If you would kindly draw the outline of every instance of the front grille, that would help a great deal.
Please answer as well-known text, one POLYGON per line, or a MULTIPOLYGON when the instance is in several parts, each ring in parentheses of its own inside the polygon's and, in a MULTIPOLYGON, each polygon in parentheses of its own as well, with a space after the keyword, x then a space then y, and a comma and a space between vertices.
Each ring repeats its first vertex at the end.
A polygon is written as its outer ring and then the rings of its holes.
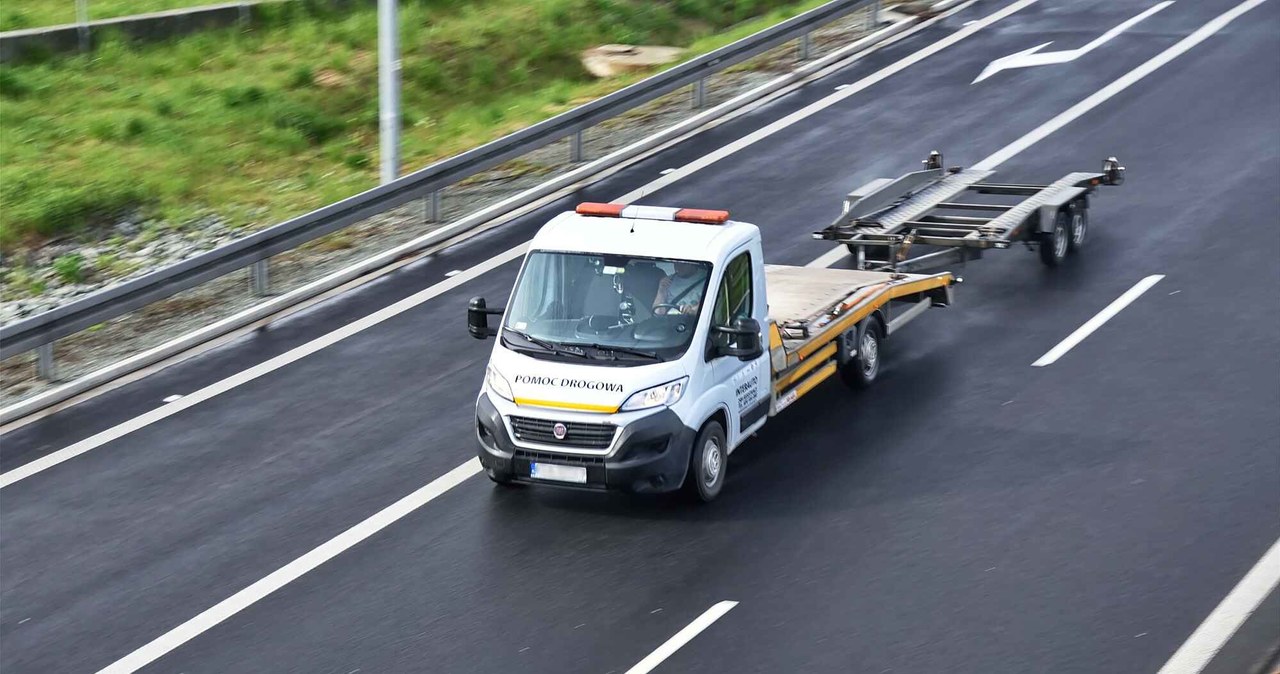
POLYGON ((587 449, 607 449, 612 442, 616 427, 611 424, 603 424, 572 422, 562 422, 524 417, 512 416, 510 420, 516 440, 533 443, 587 449), (563 423, 567 429, 564 439, 556 439, 553 430, 556 423, 563 423))
POLYGON ((604 466, 605 458, 598 456, 589 456, 516 449, 514 458, 534 462, 541 462, 571 465, 596 466, 604 466))

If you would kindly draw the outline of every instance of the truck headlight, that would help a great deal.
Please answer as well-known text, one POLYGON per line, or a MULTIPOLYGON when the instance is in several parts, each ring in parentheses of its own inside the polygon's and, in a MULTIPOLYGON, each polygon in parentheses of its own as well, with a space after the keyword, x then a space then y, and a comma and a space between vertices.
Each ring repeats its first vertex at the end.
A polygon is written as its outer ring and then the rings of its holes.
POLYGON ((678 380, 639 391, 631 395, 620 408, 621 411, 630 411, 647 409, 660 406, 671 406, 680 400, 685 390, 688 380, 687 376, 678 380))
POLYGON ((491 366, 486 368, 486 382, 490 390, 495 394, 509 401, 514 401, 514 397, 510 386, 506 379, 491 366))

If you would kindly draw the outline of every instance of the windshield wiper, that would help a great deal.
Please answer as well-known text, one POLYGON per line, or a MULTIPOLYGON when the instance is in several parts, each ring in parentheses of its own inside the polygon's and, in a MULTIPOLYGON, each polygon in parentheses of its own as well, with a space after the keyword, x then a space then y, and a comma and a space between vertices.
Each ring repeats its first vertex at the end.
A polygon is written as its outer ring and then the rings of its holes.
POLYGON ((654 352, 635 349, 619 346, 608 345, 596 343, 572 343, 565 346, 589 347, 599 351, 607 351, 615 354, 615 361, 617 353, 622 353, 660 361, 664 360, 654 352))
MULTIPOLYGON (((503 329, 542 349, 556 354, 569 355, 581 358, 591 358, 583 352, 564 348, 552 342, 535 337, 525 332, 505 327, 503 329)), ((565 345, 568 346, 577 346, 575 345, 565 345)))

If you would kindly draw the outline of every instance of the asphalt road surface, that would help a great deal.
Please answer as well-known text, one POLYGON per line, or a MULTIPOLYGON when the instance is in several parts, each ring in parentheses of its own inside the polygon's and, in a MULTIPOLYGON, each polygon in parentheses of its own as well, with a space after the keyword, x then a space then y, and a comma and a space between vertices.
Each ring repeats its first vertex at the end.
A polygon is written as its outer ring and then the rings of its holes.
MULTIPOLYGON (((797 403, 732 456, 726 489, 717 503, 534 489, 497 489, 473 475, 359 542, 232 615, 194 620, 146 672, 625 672, 721 600, 739 603, 659 665, 658 672, 1156 672, 1280 536, 1280 75, 1280 2, 1265 2, 1000 164, 998 175, 1013 180, 1053 179, 1117 154, 1130 171, 1126 185, 1097 193, 1087 251, 1053 271, 1024 249, 996 251, 964 268, 953 308, 928 312, 886 344, 886 369, 875 389, 856 395, 832 381, 797 403), (1152 274, 1164 278, 1051 366, 1030 364, 1125 291, 1152 274)), ((286 365, 19 480, 0 490, 0 672, 93 672, 115 663, 474 457, 473 405, 490 347, 466 336, 464 310, 471 295, 505 304, 518 264, 515 260, 286 365)), ((1070 63, 1006 70, 972 84, 990 61, 1052 40, 1046 51, 1077 48, 1156 3, 1106 0, 1032 2, 978 29, 964 25, 1012 7, 1012 2, 984 0, 766 106, 671 148, 564 200, 235 342, 0 437, 0 469, 6 473, 276 357, 525 242, 542 222, 579 200, 613 200, 965 29, 974 34, 645 196, 642 203, 717 208, 762 227, 767 263, 806 264, 831 250, 808 236, 838 214, 842 194, 872 178, 900 175, 938 148, 950 164, 971 165, 1018 140, 1238 5, 1238 0, 1179 0, 1070 63)))

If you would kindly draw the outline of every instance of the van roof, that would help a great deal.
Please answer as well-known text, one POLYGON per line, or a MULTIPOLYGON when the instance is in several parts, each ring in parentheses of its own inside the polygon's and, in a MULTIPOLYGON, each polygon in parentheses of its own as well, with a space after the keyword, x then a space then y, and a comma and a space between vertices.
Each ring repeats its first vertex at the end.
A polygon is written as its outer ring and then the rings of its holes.
POLYGON ((757 226, 729 220, 723 224, 706 224, 637 218, 585 216, 571 211, 557 216, 542 227, 531 243, 530 249, 613 254, 719 262, 758 234, 757 226))

